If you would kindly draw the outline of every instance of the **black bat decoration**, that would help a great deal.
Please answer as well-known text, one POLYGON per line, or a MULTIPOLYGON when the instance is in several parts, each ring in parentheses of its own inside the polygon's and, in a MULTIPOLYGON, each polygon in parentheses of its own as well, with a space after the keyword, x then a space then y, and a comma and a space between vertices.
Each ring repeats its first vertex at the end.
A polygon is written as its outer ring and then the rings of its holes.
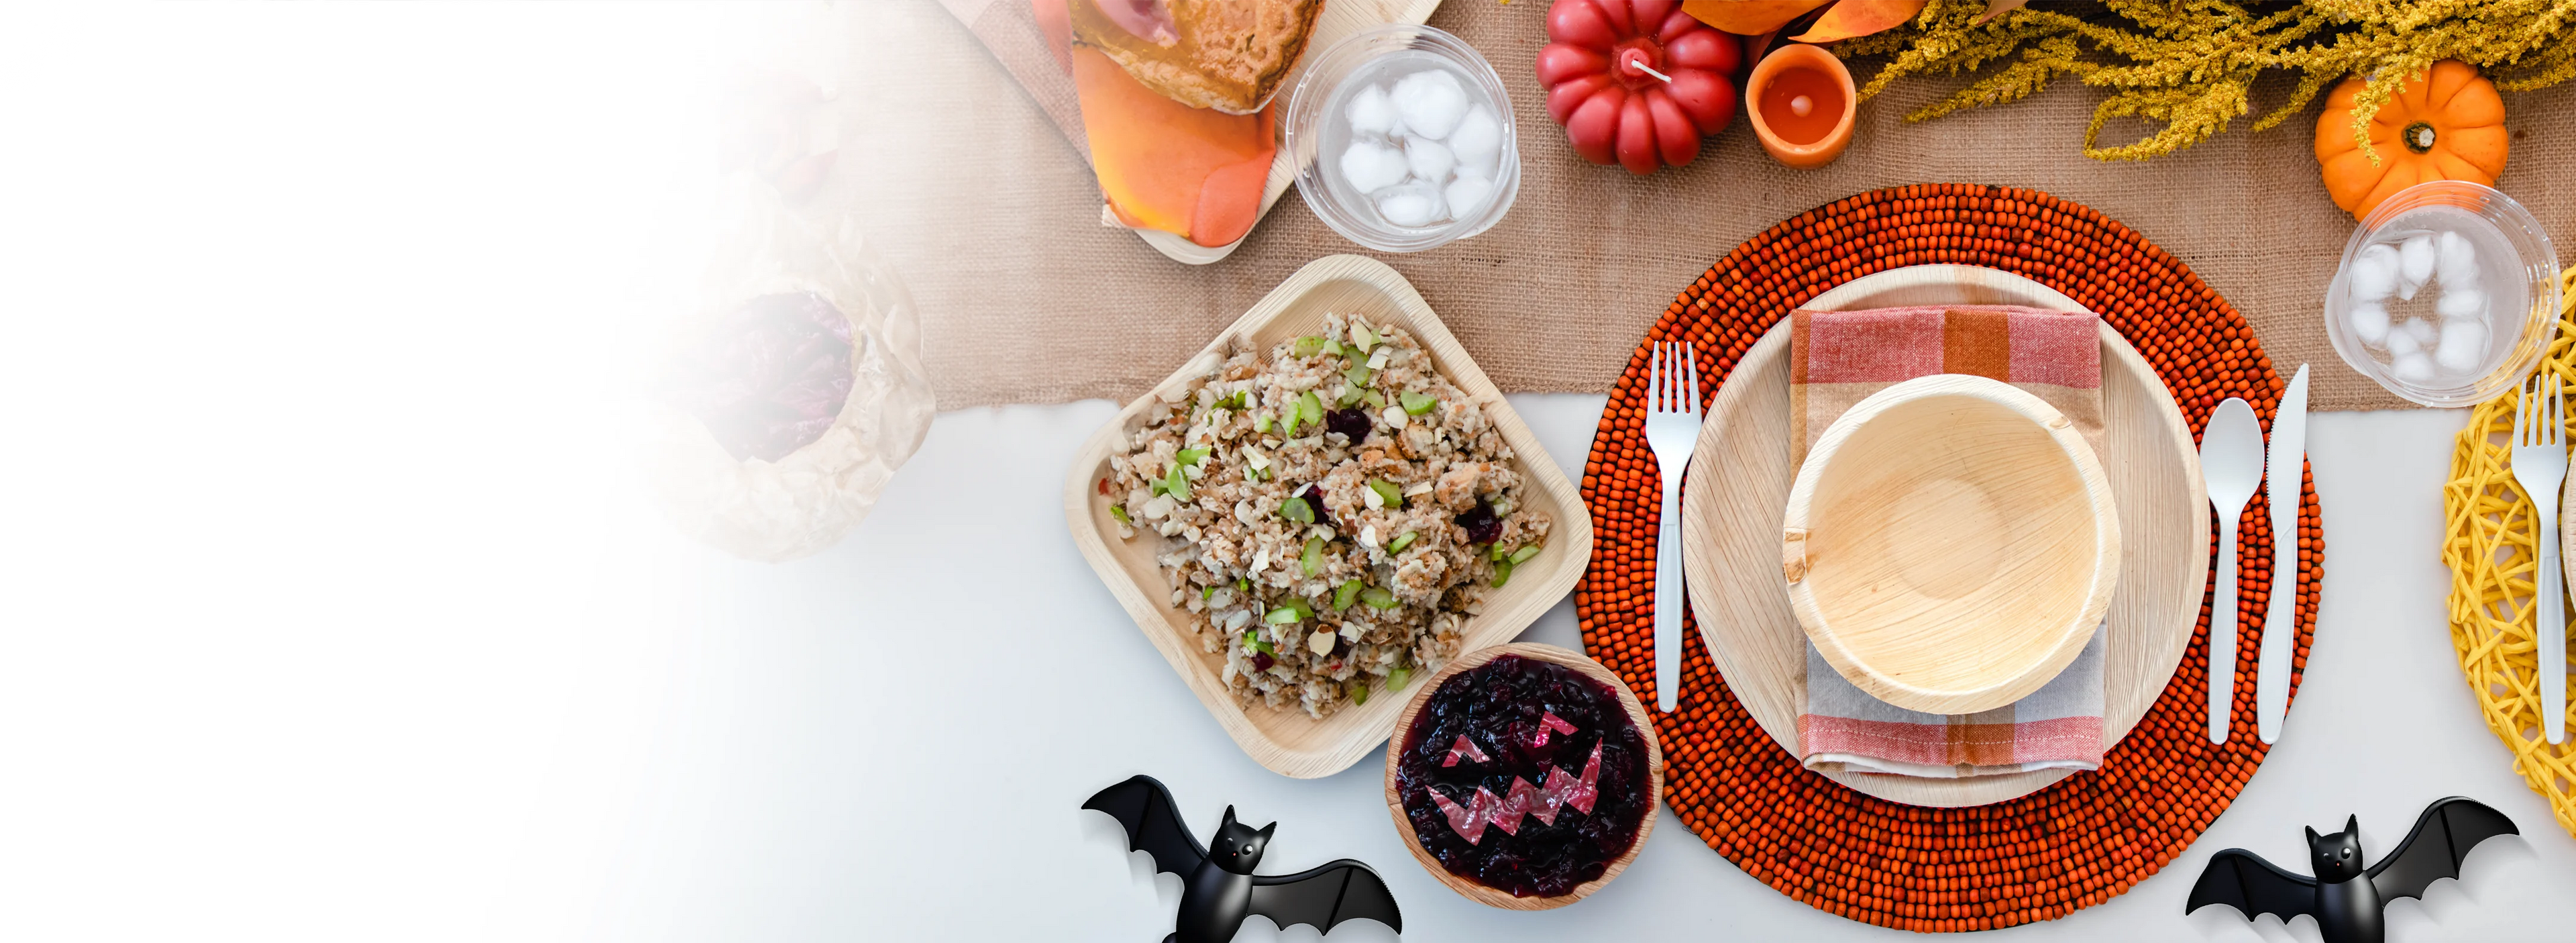
POLYGON ((1397 905, 1381 878, 1364 863, 1346 858, 1291 875, 1270 876, 1253 874, 1277 823, 1256 830, 1237 821, 1230 805, 1215 836, 1215 853, 1203 848, 1182 820, 1168 791, 1155 778, 1139 775, 1098 792, 1082 806, 1110 814, 1126 829, 1131 851, 1142 850, 1152 855, 1158 871, 1179 875, 1185 884, 1174 931, 1163 943, 1229 943, 1244 919, 1255 913, 1269 918, 1281 928, 1308 923, 1327 933, 1342 921, 1373 918, 1400 933, 1403 925, 1397 905))
POLYGON ((2310 827, 2305 833, 2311 850, 2313 878, 2290 874, 2246 850, 2230 848, 2215 855, 2190 893, 2186 913, 2217 903, 2234 907, 2249 917, 2270 912, 2286 922, 2300 913, 2314 917, 2325 943, 2383 943, 2385 903, 2397 898, 2419 897, 2435 880, 2459 877, 2459 867, 2472 848, 2490 837, 2520 833, 2503 813, 2463 796, 2433 802, 2395 850, 2365 871, 2357 834, 2357 817, 2349 817, 2344 831, 2323 836, 2310 827))

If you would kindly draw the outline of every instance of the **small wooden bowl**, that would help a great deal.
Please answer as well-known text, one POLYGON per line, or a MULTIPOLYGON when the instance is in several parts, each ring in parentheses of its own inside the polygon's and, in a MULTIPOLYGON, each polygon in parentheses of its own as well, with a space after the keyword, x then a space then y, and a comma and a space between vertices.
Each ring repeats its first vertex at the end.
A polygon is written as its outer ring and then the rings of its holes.
POLYGON ((1639 853, 1652 832, 1662 800, 1662 757, 1652 722, 1636 697, 1620 678, 1581 653, 1538 643, 1511 643, 1463 653, 1420 684, 1400 714, 1387 747, 1384 797, 1398 832, 1417 861, 1446 886, 1465 897, 1496 908, 1530 911, 1558 908, 1579 901, 1617 877, 1639 853), (1454 675, 1488 663, 1505 654, 1572 667, 1612 691, 1646 744, 1649 797, 1639 829, 1630 847, 1609 863, 1601 875, 1561 895, 1549 897, 1520 897, 1453 874, 1423 846, 1402 803, 1397 784, 1397 770, 1414 723, 1425 701, 1454 675))
POLYGON ((1791 168, 1814 169, 1833 162, 1852 141, 1856 118, 1857 92, 1851 74, 1836 56, 1813 45, 1793 43, 1777 48, 1763 58, 1748 75, 1743 91, 1745 115, 1761 145, 1774 159, 1791 168), (1780 72, 1795 68, 1812 68, 1834 78, 1844 98, 1839 122, 1820 140, 1804 143, 1789 142, 1775 134, 1762 117, 1760 106, 1761 94, 1780 72))
POLYGON ((1965 714, 2002 707, 2035 691, 2074 660, 2102 623, 2118 582, 2121 534, 2108 480, 2090 445, 2067 418, 2035 396, 1993 379, 1944 373, 1899 383, 1864 399, 1828 427, 1797 474, 1784 517, 1783 564, 1791 605, 1803 629, 1829 664, 1863 691, 1902 708, 1940 714, 1965 714))

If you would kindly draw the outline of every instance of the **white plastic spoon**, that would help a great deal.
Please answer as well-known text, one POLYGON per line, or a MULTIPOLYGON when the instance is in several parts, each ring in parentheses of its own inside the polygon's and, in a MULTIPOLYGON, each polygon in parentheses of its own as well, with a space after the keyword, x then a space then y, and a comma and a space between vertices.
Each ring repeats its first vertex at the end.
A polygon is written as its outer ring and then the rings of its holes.
POLYGON ((2208 495, 2218 515, 2219 553, 2211 602, 2208 693, 2208 735, 2213 744, 2227 741, 2232 703, 2237 652, 2239 589, 2238 539, 2242 515, 2263 477, 2264 442, 2256 414, 2245 400, 2232 397, 2218 404, 2207 422, 2201 445, 2201 465, 2208 495))

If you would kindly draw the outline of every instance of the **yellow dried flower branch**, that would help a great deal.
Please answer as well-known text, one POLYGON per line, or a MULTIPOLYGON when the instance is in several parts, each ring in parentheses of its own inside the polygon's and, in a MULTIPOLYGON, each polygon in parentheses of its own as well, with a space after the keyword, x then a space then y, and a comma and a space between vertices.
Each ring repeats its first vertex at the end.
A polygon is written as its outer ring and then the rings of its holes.
POLYGON ((1907 121, 1928 121, 1963 109, 2021 101, 2063 75, 2112 93, 2096 110, 2083 135, 2084 153, 2100 160, 2144 160, 2187 148, 2223 131, 2253 110, 2252 87, 2275 69, 2299 74, 2288 100, 2252 121, 2257 132, 2281 125, 2346 75, 2368 77, 2353 110, 2353 133, 2361 149, 2375 164, 2380 158, 2368 139, 2369 121, 2402 85, 2444 58, 2479 66, 2503 91, 2528 91, 2576 79, 2576 0, 2322 0, 2255 6, 2218 0, 2122 0, 2057 9, 2020 8, 1979 24, 1985 0, 1932 0, 1917 18, 1896 29, 1832 45, 1841 58, 1885 57, 1885 62, 1859 92, 1868 99, 1906 76, 1973 73, 1996 64, 1965 89, 1907 115, 1907 121), (2111 118, 2136 117, 2161 126, 2144 139, 2105 147, 2098 137, 2111 118))

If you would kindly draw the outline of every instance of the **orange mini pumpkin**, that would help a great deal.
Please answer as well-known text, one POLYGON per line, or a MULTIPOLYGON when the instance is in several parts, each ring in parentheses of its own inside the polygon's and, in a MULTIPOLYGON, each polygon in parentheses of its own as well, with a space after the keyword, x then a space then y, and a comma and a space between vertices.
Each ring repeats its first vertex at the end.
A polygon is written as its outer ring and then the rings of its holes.
POLYGON ((2387 197, 2414 184, 2434 180, 2465 180, 2491 186, 2505 167, 2509 144, 2502 101, 2494 85, 2468 63, 2443 59, 2403 87, 2371 118, 2369 139, 2381 162, 2375 166, 2359 147, 2352 132, 2352 108, 2365 83, 2359 76, 2345 80, 2331 94, 2317 124, 2314 147, 2326 188, 2336 204, 2359 220, 2387 197))

